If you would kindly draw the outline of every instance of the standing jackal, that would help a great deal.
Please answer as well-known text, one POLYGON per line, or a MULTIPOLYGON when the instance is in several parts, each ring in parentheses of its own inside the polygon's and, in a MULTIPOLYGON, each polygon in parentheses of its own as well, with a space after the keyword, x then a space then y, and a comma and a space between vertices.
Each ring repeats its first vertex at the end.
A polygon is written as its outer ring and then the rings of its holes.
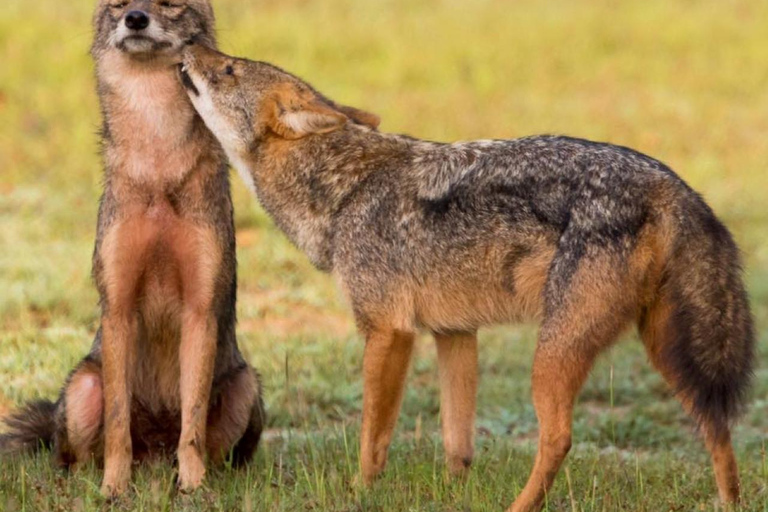
POLYGON ((236 265, 234 226, 227 165, 222 150, 193 109, 178 79, 176 68, 184 43, 192 38, 213 46, 213 12, 208 0, 101 0, 94 15, 95 39, 92 48, 103 115, 104 190, 100 207, 93 267, 102 310, 101 325, 89 355, 72 371, 56 403, 34 402, 6 421, 11 431, 0 437, 0 452, 35 449, 42 441, 52 445, 62 465, 80 464, 93 457, 104 461, 103 494, 112 496, 124 492, 129 482, 132 460, 152 453, 177 451, 180 488, 187 490, 197 487, 204 477, 206 455, 216 463, 232 452, 235 462, 248 461, 258 442, 264 418, 259 377, 240 355, 235 336, 236 265))
POLYGON ((698 424, 712 458, 720 496, 725 502, 739 499, 739 481, 728 429, 741 410, 753 363, 753 326, 740 272, 738 251, 731 237, 703 200, 664 164, 627 148, 557 136, 445 144, 380 133, 361 123, 299 79, 271 65, 229 57, 198 45, 186 51, 181 75, 193 104, 277 223, 320 269, 334 273, 350 299, 359 328, 366 335, 361 460, 364 481, 369 482, 384 469, 417 327, 432 330, 437 340, 443 436, 450 471, 460 474, 471 464, 477 379, 476 330, 483 325, 537 317, 542 324, 533 365, 532 395, 540 427, 538 452, 530 478, 510 510, 527 511, 538 509, 570 447, 573 402, 595 359, 632 321, 638 324, 649 357, 698 424))

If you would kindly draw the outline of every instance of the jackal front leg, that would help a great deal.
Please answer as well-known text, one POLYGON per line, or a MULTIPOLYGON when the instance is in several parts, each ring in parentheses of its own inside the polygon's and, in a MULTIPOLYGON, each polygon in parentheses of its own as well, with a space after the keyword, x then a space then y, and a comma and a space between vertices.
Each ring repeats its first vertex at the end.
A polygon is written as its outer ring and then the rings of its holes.
POLYGON ((177 454, 179 467, 179 488, 183 491, 192 491, 201 485, 205 474, 206 430, 214 363, 216 356, 216 340, 217 324, 213 315, 208 312, 202 313, 194 311, 184 312, 182 323, 182 337, 180 349, 180 383, 182 426, 177 454))
POLYGON ((188 229, 180 236, 192 242, 178 245, 176 254, 184 286, 180 349, 179 354, 181 415, 182 425, 177 453, 179 468, 179 488, 183 491, 190 491, 200 486, 205 474, 206 439, 210 397, 217 351, 218 324, 214 306, 214 300, 218 271, 221 264, 221 254, 218 248, 216 233, 209 227, 188 229))
POLYGON ((113 310, 104 316, 102 326, 102 370, 104 401, 104 434, 105 438, 104 463, 104 476, 100 493, 106 497, 114 497, 120 495, 127 489, 130 479, 133 455, 130 428, 131 381, 134 349, 138 332, 137 319, 133 312, 122 310, 117 311, 113 310))
POLYGON ((128 222, 110 227, 99 249, 104 274, 99 278, 103 291, 102 334, 101 347, 104 406, 104 477, 101 489, 103 495, 113 497, 123 493, 127 488, 130 478, 133 455, 130 427, 130 414, 136 349, 139 333, 139 319, 136 307, 139 283, 144 267, 147 250, 154 232, 145 228, 140 221, 128 222))
POLYGON ((402 399, 404 383, 413 349, 414 333, 390 329, 373 329, 367 334, 363 367, 364 378, 363 411, 361 442, 361 466, 363 482, 368 485, 386 467, 387 453, 402 399))

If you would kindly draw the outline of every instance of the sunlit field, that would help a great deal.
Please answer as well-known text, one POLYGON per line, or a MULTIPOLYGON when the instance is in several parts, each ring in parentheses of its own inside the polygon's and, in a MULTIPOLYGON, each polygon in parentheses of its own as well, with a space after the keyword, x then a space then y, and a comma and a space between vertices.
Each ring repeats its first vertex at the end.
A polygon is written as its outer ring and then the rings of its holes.
MULTIPOLYGON (((759 334, 759 363, 749 411, 733 433, 742 472, 743 510, 768 512, 768 173, 768 1, 674 0, 509 2, 502 0, 215 0, 220 45, 226 52, 272 62, 303 77, 332 99, 381 114, 383 130, 443 141, 559 133, 630 146, 666 162, 704 196, 733 232, 744 253, 745 271, 759 334)), ((100 470, 90 467, 69 476, 53 468, 47 454, 0 461, 0 510, 37 511, 141 510, 350 511, 498 511, 509 505, 524 485, 535 454, 537 426, 531 401, 529 376, 536 335, 535 326, 506 326, 481 331, 477 448, 474 469, 466 482, 448 479, 442 457, 435 350, 429 337, 420 338, 387 471, 370 490, 355 485, 362 390, 361 365, 363 343, 333 279, 319 272, 282 235, 233 173, 239 264, 239 340, 248 358, 262 373, 270 421, 264 442, 248 470, 213 469, 202 491, 186 497, 174 493, 174 464, 168 462, 136 467, 130 494, 108 506, 99 497, 100 470)), ((101 177, 97 135, 99 114, 89 50, 92 0, 1 0, 0 5, 0 416, 29 398, 54 397, 70 368, 87 352, 98 323, 97 294, 89 276, 101 177)), ((597 364, 579 399, 574 418, 574 446, 550 494, 545 510, 594 511, 669 511, 720 510, 708 456, 691 423, 649 363, 635 333, 630 333, 597 364)))

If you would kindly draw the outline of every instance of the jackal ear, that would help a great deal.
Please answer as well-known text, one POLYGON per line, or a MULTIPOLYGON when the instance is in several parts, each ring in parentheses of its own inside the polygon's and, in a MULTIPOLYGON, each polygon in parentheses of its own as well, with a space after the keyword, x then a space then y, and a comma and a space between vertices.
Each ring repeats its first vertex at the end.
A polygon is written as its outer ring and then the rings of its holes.
POLYGON ((344 105, 334 104, 334 107, 348 117, 355 123, 359 125, 363 125, 375 130, 377 129, 381 121, 379 116, 370 112, 344 105))
POLYGON ((267 126, 278 136, 288 139, 298 139, 311 134, 329 133, 343 126, 348 120, 347 116, 324 102, 315 94, 311 91, 300 91, 294 86, 288 85, 276 91, 267 101, 271 103, 267 108, 267 126))

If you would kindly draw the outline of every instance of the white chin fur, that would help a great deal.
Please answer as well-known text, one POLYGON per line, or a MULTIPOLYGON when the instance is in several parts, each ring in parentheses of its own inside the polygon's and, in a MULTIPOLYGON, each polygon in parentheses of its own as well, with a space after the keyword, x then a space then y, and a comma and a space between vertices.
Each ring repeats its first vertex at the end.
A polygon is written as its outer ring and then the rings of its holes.
POLYGON ((237 129, 231 126, 224 116, 217 112, 213 103, 206 83, 190 73, 188 66, 184 63, 183 68, 188 74, 199 94, 188 93, 191 101, 208 128, 220 142, 232 166, 238 173, 252 194, 256 195, 254 179, 250 167, 240 155, 245 151, 245 144, 237 135, 237 129))
POLYGON ((129 53, 143 53, 152 51, 155 47, 155 42, 151 40, 142 38, 128 38, 122 42, 122 48, 129 53))
POLYGON ((225 150, 229 159, 231 166, 236 170, 247 187, 254 196, 256 196, 256 189, 252 171, 250 167, 245 160, 240 157, 239 154, 232 154, 228 151, 225 150))
POLYGON ((238 135, 238 131, 226 118, 226 117, 218 112, 214 105, 206 83, 202 80, 198 79, 193 73, 189 73, 190 78, 195 86, 199 94, 188 93, 189 97, 195 108, 209 129, 219 141, 228 155, 238 154, 244 147, 244 143, 238 135))
POLYGON ((150 20, 149 26, 140 32, 136 32, 131 30, 126 27, 124 22, 120 22, 116 30, 112 33, 111 42, 114 47, 120 48, 129 53, 144 53, 156 50, 161 46, 163 50, 176 49, 181 47, 181 41, 169 34, 165 33, 159 25, 154 20, 150 20))

